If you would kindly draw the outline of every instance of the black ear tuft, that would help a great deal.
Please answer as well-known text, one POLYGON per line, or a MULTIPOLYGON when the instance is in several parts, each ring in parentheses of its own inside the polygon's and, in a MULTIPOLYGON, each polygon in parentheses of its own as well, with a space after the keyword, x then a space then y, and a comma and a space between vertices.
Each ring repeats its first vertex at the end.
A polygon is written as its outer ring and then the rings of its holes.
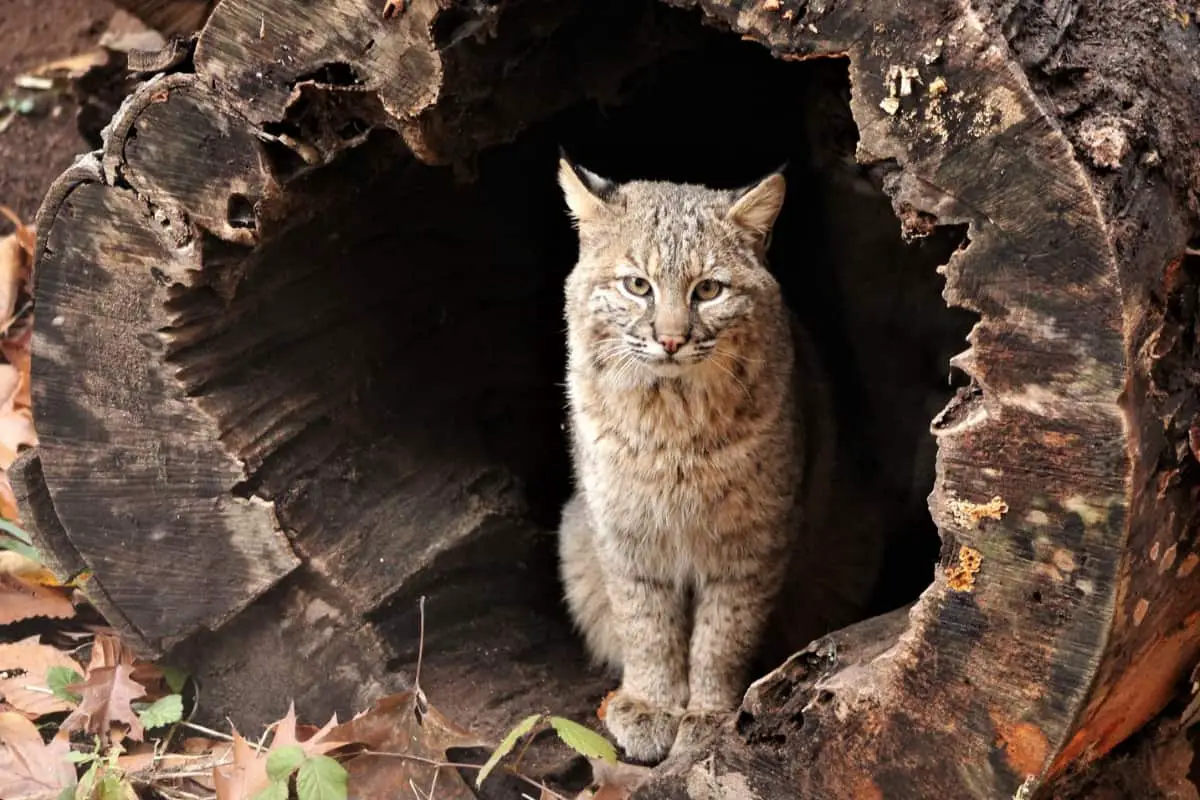
POLYGON ((579 222, 586 222, 611 212, 607 205, 617 187, 616 183, 603 178, 571 162, 564 150, 560 147, 559 172, 559 183, 563 190, 571 214, 579 222))

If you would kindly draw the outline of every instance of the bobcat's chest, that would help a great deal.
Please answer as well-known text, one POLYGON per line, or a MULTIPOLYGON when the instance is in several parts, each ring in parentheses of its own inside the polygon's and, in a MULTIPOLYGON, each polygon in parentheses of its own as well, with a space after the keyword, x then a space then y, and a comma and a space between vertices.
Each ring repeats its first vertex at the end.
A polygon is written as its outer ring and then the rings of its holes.
POLYGON ((634 541, 647 551, 656 550, 663 559, 674 558, 736 533, 757 518, 762 510, 780 505, 772 499, 787 489, 774 477, 784 471, 787 454, 780 449, 783 438, 770 435, 780 421, 768 419, 745 392, 706 391, 666 385, 653 392, 629 393, 620 404, 623 413, 613 414, 613 398, 603 404, 582 404, 575 418, 577 455, 590 507, 602 532, 634 541))

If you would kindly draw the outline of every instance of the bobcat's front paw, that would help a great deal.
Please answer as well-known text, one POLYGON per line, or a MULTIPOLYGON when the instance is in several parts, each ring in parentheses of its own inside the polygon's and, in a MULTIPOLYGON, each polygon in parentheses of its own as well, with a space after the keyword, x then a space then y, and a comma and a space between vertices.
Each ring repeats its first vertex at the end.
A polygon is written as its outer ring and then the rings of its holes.
POLYGON ((673 710, 657 707, 622 690, 617 690, 611 694, 606 704, 604 719, 605 725, 629 758, 644 762, 659 762, 667 755, 676 737, 682 709, 673 710))
POLYGON ((734 712, 724 710, 708 709, 698 710, 690 709, 681 716, 675 745, 693 749, 701 747, 715 738, 721 725, 730 720, 734 712))

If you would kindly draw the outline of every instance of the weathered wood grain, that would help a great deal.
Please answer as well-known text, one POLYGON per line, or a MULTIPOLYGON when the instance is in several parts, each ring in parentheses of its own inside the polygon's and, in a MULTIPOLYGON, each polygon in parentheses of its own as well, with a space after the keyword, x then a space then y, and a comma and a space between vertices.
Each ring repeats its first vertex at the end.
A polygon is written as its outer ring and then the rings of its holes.
MULTIPOLYGON (((1107 753, 1161 709, 1200 654, 1198 265, 1183 249, 1200 228, 1198 44, 1144 8, 1102 23, 1088 4, 1014 4, 678 0, 690 18, 656 3, 416 2, 391 21, 369 0, 293 3, 223 0, 199 36, 192 73, 153 78, 117 114, 103 148, 58 181, 40 215, 34 387, 41 448, 19 471, 24 511, 63 568, 93 568, 99 605, 148 652, 172 645, 209 685, 208 700, 264 720, 277 711, 244 688, 270 679, 318 712, 353 709, 408 680, 419 595, 434 601, 427 665, 446 687, 446 709, 494 734, 537 705, 585 717, 608 679, 585 669, 558 606, 547 534, 566 463, 528 449, 557 438, 560 415, 539 365, 562 354, 537 315, 557 315, 556 275, 522 278, 522 269, 562 269, 527 218, 546 211, 515 177, 538 164, 517 136, 548 137, 538 124, 585 96, 618 104, 637 68, 732 33, 762 44, 780 60, 847 59, 859 161, 884 185, 906 238, 966 232, 943 269, 946 302, 979 317, 956 364, 966 383, 931 425, 939 450, 929 507, 943 539, 935 580, 912 608, 822 638, 755 685, 737 715, 686 738, 638 797, 1013 797, 1107 753), (510 162, 500 168, 488 147, 517 139, 510 162), (1153 108, 1138 93, 1164 74, 1153 108)), ((875 298, 853 306, 847 349, 882 386, 898 379, 869 349, 875 298)), ((845 194, 830 206, 846 236, 866 217, 845 194)), ((906 418, 931 395, 916 387, 897 402, 906 418)), ((891 397, 882 392, 862 403, 882 419, 891 397)), ((878 457, 894 466, 910 445, 891 443, 878 457)), ((945 328, 931 321, 910 339, 933 342, 945 328)), ((877 272, 860 271, 842 285, 864 287, 877 272)), ((903 474, 877 486, 910 492, 903 474)))
POLYGON ((162 349, 160 331, 169 325, 166 285, 196 270, 195 250, 154 219, 133 191, 96 182, 73 183, 58 203, 41 210, 39 228, 46 231, 36 274, 41 324, 34 346, 40 463, 58 518, 106 596, 129 622, 132 642, 153 653, 204 626, 216 627, 298 564, 275 521, 273 509, 261 500, 233 497, 229 491, 245 476, 240 466, 222 449, 214 423, 183 397, 165 365, 151 356, 162 349), (60 217, 80 224, 55 224, 60 217))

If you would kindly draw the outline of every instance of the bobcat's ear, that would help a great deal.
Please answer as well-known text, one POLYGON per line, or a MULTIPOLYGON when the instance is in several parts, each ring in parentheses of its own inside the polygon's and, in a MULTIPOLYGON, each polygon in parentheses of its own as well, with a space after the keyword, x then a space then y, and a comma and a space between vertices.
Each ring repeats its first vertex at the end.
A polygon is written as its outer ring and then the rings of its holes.
POLYGON ((785 196, 786 182, 781 171, 776 171, 755 185, 743 191, 736 198, 726 215, 726 219, 762 241, 766 241, 782 208, 785 196))
POLYGON ((586 223, 596 219, 609 211, 608 201, 615 188, 616 184, 573 164, 566 158, 565 154, 560 154, 558 181, 563 191, 570 214, 579 223, 586 223))

